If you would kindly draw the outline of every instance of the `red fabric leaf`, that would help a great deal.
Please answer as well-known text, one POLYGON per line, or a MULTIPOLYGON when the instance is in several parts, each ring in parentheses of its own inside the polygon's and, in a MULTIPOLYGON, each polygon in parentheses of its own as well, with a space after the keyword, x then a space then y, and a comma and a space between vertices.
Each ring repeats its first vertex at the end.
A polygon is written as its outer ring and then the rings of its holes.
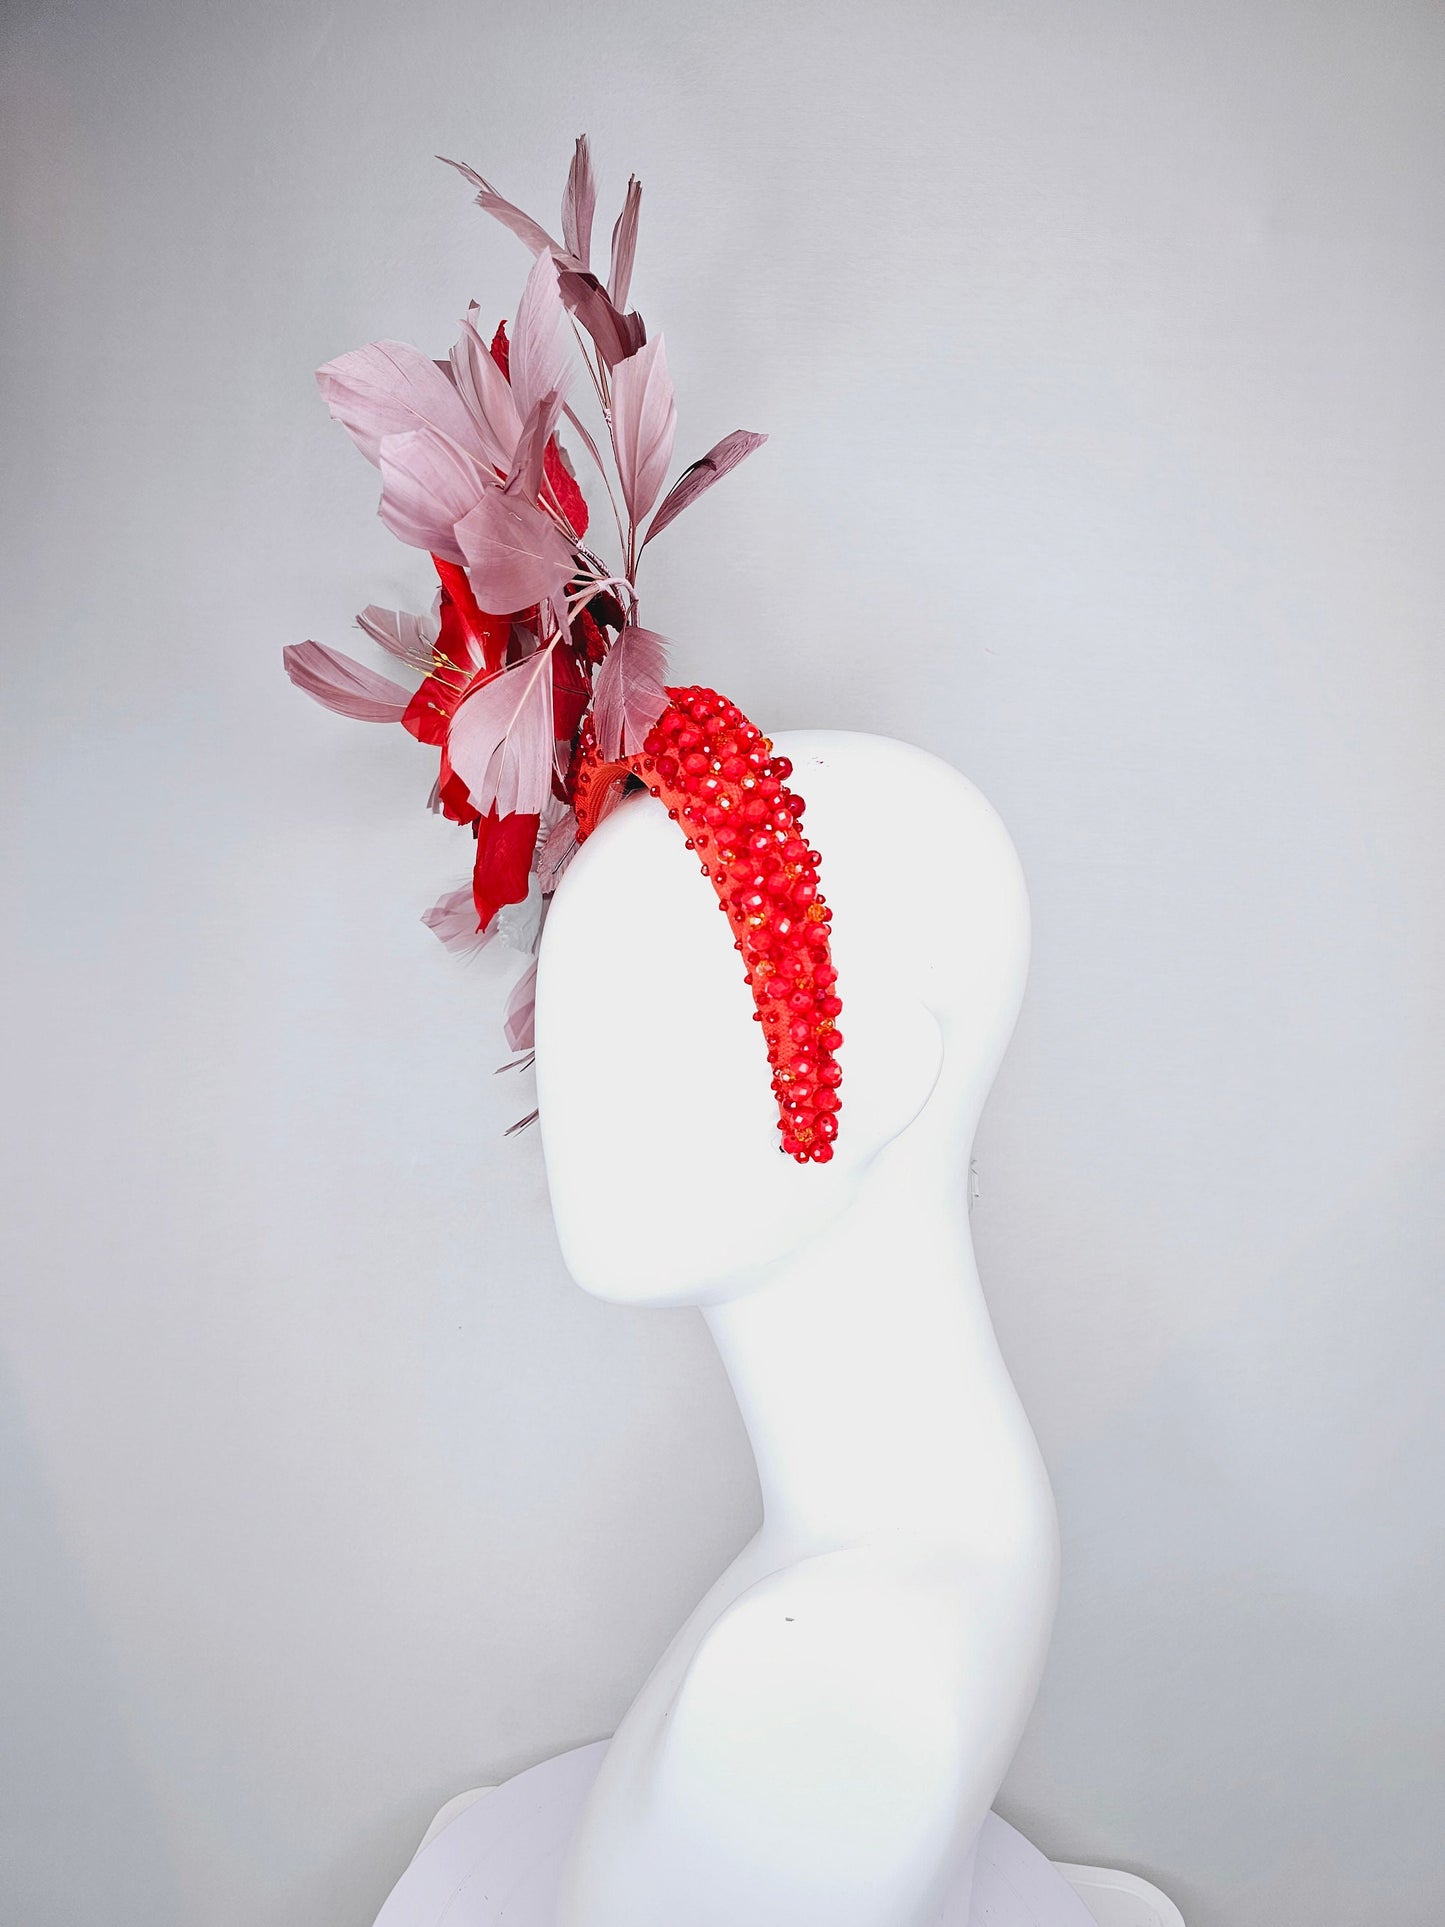
POLYGON ((499 816, 494 809, 478 822, 476 861, 473 876, 473 896, 480 929, 485 930, 501 906, 522 901, 527 895, 531 864, 541 818, 534 814, 511 814, 499 816))
POLYGON ((574 636, 580 637, 580 649, 589 663, 595 665, 601 661, 607 649, 607 640, 588 607, 583 607, 573 621, 574 636))
POLYGON ((586 501, 575 478, 567 467, 561 450, 554 436, 547 444, 544 456, 544 475, 557 502, 575 534, 580 538, 586 533, 589 517, 586 501))

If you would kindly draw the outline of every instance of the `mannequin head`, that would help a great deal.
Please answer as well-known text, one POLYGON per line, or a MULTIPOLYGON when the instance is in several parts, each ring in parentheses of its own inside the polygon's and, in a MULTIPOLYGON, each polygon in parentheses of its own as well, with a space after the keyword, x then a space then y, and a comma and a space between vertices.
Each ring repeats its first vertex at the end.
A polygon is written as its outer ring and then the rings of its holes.
POLYGON ((536 1028, 539 1119, 558 1233, 568 1267, 581 1287, 610 1300, 649 1304, 714 1303, 749 1290, 853 1204, 883 1156, 914 1159, 940 1191, 962 1185, 976 1119, 1013 1025, 1027 964, 1028 920, 1022 877, 1006 832, 984 799, 960 774, 927 753, 880 737, 802 731, 775 738, 807 803, 808 838, 820 852, 842 1008, 842 1107, 833 1161, 802 1166, 781 1153, 765 1048, 726 918, 675 822, 647 795, 628 798, 604 820, 573 860, 550 910, 539 963, 536 1028))

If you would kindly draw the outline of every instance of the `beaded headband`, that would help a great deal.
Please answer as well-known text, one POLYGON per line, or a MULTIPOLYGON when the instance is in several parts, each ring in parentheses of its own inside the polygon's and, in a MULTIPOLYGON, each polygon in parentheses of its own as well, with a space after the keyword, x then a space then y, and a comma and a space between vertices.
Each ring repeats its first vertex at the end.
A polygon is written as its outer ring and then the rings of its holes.
MULTIPOLYGON (((638 625, 637 573, 646 544, 767 438, 743 429, 727 436, 662 492, 672 455, 676 409, 661 336, 649 340, 641 315, 627 309, 642 189, 631 179, 613 233, 606 285, 589 265, 596 187, 586 137, 578 140, 562 202, 560 243, 471 169, 450 161, 475 189, 476 203, 526 243, 535 258, 512 324, 484 340, 473 303, 446 362, 390 340, 338 357, 317 372, 326 405, 381 474, 380 518, 403 541, 430 554, 440 586, 425 616, 369 606, 356 620, 373 642, 422 676, 414 691, 313 640, 283 651, 290 679, 325 707, 362 721, 397 722, 441 755, 430 806, 476 839, 471 884, 447 893, 423 919, 451 949, 470 952, 498 937, 535 954, 547 908, 573 853, 633 778, 678 822, 728 917, 771 1063, 783 1150, 800 1162, 827 1162, 837 1133, 841 1009, 815 852, 802 834, 803 800, 785 786, 792 767, 738 708, 711 689, 666 687, 667 639, 638 625), (589 507, 557 435, 564 418, 587 453, 605 490, 622 553, 612 569, 588 542, 589 507), (569 404, 573 338, 603 425, 596 438, 569 404)), ((520 1067, 531 1063, 535 962, 512 991, 504 1027, 520 1067)))

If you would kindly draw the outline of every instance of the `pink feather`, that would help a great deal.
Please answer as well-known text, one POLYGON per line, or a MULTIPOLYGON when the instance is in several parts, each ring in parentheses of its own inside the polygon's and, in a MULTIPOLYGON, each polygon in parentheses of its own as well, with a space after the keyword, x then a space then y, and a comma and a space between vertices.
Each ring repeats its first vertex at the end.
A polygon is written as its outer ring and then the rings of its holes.
POLYGON ((506 485, 508 493, 535 500, 541 487, 546 447, 555 429, 562 408, 562 396, 556 389, 539 398, 528 414, 515 450, 513 468, 506 485))
POLYGON ((658 534, 710 487, 767 440, 766 435, 751 431, 738 430, 727 436, 703 457, 691 465, 667 493, 653 518, 645 536, 643 546, 658 534))
POLYGON ((588 333, 609 368, 637 352, 646 339, 646 328, 637 312, 619 313, 593 274, 564 269, 559 275, 559 290, 564 304, 588 333))
POLYGON ((455 537, 471 575, 473 589, 482 607, 496 611, 519 611, 558 595, 570 577, 574 566, 571 549, 552 519, 518 494, 489 485, 474 508, 455 524, 455 537))
POLYGON ((539 888, 544 897, 553 894, 577 850, 577 818, 574 810, 569 807, 555 821, 545 828, 537 846, 536 869, 539 888))
POLYGON ((556 390, 565 398, 572 371, 563 328, 564 312, 558 289, 557 268, 549 252, 538 255, 523 292, 512 331, 509 355, 510 384, 519 416, 523 421, 544 395, 556 390))
POLYGON ((379 458, 383 484, 379 513, 386 526, 404 542, 458 563, 464 559, 454 531, 457 523, 470 514, 489 489, 489 480, 479 462, 424 429, 383 437, 379 458))
POLYGON ((467 786, 473 803, 484 814, 495 807, 499 814, 540 814, 552 793, 554 741, 551 646, 547 646, 488 681, 461 703, 453 718, 447 747, 452 766, 467 786))
POLYGON ((534 1048, 535 1036, 535 1004, 537 965, 534 961, 518 980, 510 995, 505 1009, 504 1032, 509 1048, 519 1051, 527 1051, 534 1048))
POLYGON ((612 430, 620 481, 632 521, 638 524, 657 499, 671 459, 676 420, 673 386, 667 368, 663 337, 659 335, 617 366, 613 374, 612 405, 612 430))
POLYGON ((595 208, 596 192, 587 137, 584 133, 577 140, 563 199, 561 215, 564 244, 585 269, 589 262, 591 233, 595 208))
POLYGON ((426 428, 441 440, 469 449, 475 440, 466 406, 452 381, 431 359, 407 344, 382 340, 346 354, 319 368, 316 378, 331 415, 345 427, 368 460, 379 463, 381 442, 387 437, 426 428))
POLYGON ((440 628, 435 619, 369 605, 356 618, 357 626, 383 649, 415 670, 430 672, 434 661, 434 644, 440 628))
POLYGON ((667 670, 668 639, 651 631, 628 624, 608 650, 596 673, 594 715, 600 753, 609 762, 641 751, 646 734, 668 704, 664 681, 667 670))
POLYGON ((384 723, 399 722, 412 700, 410 691, 339 652, 311 640, 284 648, 283 659, 290 681, 326 708, 353 719, 384 723))
POLYGON ((522 420, 512 390, 475 325, 475 307, 461 321, 462 334, 449 356, 453 379, 471 420, 479 448, 489 465, 505 474, 510 469, 522 420))
POLYGON ((420 919, 454 955, 473 955, 487 945, 496 934, 495 921, 485 932, 477 928, 477 913, 472 889, 469 883, 445 894, 420 919))
POLYGON ((629 180, 622 210, 613 231, 611 253, 611 264, 607 290, 608 297, 618 310, 625 309, 630 289, 635 255, 641 191, 641 183, 633 175, 629 180))
POLYGON ((538 223, 500 195, 481 175, 464 163, 438 156, 442 163, 456 169, 476 190, 476 204, 516 235, 536 254, 545 251, 560 253, 566 252, 538 223))

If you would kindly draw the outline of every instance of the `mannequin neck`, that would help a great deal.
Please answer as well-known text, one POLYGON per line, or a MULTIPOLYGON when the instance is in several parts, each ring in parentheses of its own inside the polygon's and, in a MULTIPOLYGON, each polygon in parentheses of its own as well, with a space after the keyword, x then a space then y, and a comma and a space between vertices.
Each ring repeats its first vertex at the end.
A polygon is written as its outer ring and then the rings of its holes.
POLYGON ((945 1532, 954 1539, 992 1543, 1015 1502, 1016 1479, 1036 1470, 1037 1452, 997 1347, 974 1264, 966 1207, 966 1164, 927 1160, 899 1143, 873 1165, 856 1200, 823 1234, 792 1254, 744 1294, 707 1308, 704 1315, 723 1359, 755 1454, 763 1496, 766 1532, 804 1551, 891 1528, 945 1532))

